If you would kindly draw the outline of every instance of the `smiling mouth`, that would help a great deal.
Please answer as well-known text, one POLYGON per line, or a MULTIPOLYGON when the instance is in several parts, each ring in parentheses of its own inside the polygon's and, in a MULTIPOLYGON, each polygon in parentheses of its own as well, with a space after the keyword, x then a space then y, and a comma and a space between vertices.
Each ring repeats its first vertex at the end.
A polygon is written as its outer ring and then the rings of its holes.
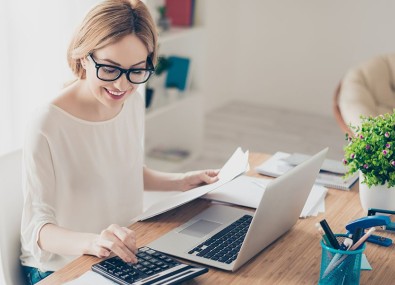
POLYGON ((105 88, 104 88, 108 95, 112 98, 118 100, 122 98, 126 93, 126 91, 117 91, 109 90, 105 88))

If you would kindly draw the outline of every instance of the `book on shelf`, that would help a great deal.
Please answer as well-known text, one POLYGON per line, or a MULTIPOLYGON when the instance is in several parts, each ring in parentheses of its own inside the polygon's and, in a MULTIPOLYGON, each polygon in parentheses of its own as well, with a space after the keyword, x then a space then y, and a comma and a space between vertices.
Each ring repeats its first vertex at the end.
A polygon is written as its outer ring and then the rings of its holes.
POLYGON ((170 19, 170 22, 172 26, 191 26, 193 25, 194 15, 194 0, 166 0, 165 4, 166 10, 166 17, 170 19))
MULTIPOLYGON (((324 162, 319 174, 317 175, 316 184, 322 185, 331 188, 343 190, 349 190, 358 179, 358 172, 346 178, 344 176, 346 170, 340 161, 326 159, 324 162)), ((284 152, 277 152, 271 157, 255 168, 258 173, 269 176, 277 177, 283 174, 297 165, 301 163, 310 156, 296 153, 295 154, 291 154, 284 152)))
POLYGON ((168 56, 169 63, 169 68, 167 72, 166 80, 165 85, 166 88, 176 88, 181 91, 184 91, 188 89, 189 82, 190 60, 191 59, 183 57, 175 56, 168 56))

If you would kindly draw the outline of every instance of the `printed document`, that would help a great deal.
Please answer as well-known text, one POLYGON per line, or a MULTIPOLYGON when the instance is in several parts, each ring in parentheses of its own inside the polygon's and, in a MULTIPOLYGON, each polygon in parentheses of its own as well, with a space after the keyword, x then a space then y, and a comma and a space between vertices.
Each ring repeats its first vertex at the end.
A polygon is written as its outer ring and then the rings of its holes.
POLYGON ((199 187, 195 188, 191 190, 174 195, 163 199, 152 205, 141 215, 136 219, 140 221, 145 220, 170 210, 187 203, 202 196, 211 191, 225 184, 241 174, 245 173, 249 168, 248 159, 249 155, 249 151, 243 152, 239 146, 233 154, 221 169, 218 175, 219 179, 217 182, 199 187))

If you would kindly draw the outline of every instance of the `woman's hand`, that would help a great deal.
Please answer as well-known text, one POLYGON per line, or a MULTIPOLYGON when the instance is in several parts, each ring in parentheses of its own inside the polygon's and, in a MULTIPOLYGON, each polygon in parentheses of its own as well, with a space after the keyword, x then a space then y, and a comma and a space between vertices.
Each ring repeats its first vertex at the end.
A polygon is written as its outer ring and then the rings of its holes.
POLYGON ((202 170, 198 171, 193 171, 185 173, 183 179, 182 187, 182 191, 185 191, 199 186, 205 184, 210 184, 215 182, 219 180, 218 176, 219 170, 202 170))
POLYGON ((110 254, 112 252, 121 258, 123 261, 128 262, 137 263, 137 259, 135 254, 137 253, 136 241, 136 237, 135 232, 125 227, 120 226, 115 224, 112 224, 107 228, 100 233, 94 240, 91 246, 90 254, 94 255, 101 258, 108 257, 110 254))

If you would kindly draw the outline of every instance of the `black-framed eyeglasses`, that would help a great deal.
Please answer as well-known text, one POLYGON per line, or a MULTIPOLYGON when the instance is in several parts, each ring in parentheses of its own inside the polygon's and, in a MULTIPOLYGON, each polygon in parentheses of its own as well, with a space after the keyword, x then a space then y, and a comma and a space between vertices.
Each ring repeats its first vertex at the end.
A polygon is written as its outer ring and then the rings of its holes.
POLYGON ((87 56, 90 57, 95 64, 97 78, 104 81, 114 81, 121 77, 125 73, 128 81, 134 84, 141 84, 146 82, 154 72, 156 70, 153 66, 152 60, 147 56, 147 68, 138 68, 124 69, 116 66, 97 63, 91 53, 87 56))

